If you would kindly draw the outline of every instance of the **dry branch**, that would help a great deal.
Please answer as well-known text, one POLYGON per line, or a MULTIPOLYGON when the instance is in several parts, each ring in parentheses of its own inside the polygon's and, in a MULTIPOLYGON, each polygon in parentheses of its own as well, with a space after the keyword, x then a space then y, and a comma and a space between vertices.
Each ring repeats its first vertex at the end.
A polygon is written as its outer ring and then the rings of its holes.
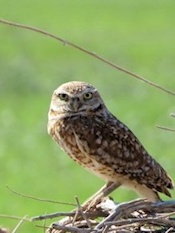
POLYGON ((126 69, 112 62, 101 56, 96 53, 89 51, 89 50, 78 45, 53 34, 35 27, 27 25, 25 25, 9 21, 4 19, 0 19, 0 23, 3 24, 10 26, 16 27, 32 31, 39 33, 43 35, 51 38, 63 43, 65 45, 69 45, 69 46, 78 50, 108 65, 113 68, 118 70, 131 76, 147 84, 165 92, 172 95, 175 95, 175 92, 169 90, 161 86, 156 83, 149 81, 151 80, 146 79, 141 76, 126 69))
MULTIPOLYGON (((175 232, 175 201, 169 201, 153 203, 148 201, 144 199, 139 199, 129 202, 121 203, 117 203, 112 200, 108 198, 104 198, 99 204, 87 211, 86 210, 82 212, 81 206, 78 206, 77 210, 71 212, 67 214, 67 217, 60 220, 54 223, 47 229, 46 233, 61 233, 65 232, 80 233, 102 233, 109 232, 114 233, 125 232, 138 232, 142 233, 151 232, 157 233, 170 232, 175 232)), ((44 216, 40 217, 34 217, 33 221, 44 219, 44 216)), ((45 217, 48 218, 48 216, 45 217)))
POLYGON ((10 187, 8 186, 6 186, 8 190, 9 190, 13 193, 21 197, 22 197, 35 200, 36 201, 44 202, 47 203, 45 202, 62 205, 75 206, 76 208, 76 204, 65 202, 59 201, 55 201, 53 200, 40 198, 32 196, 27 195, 16 191, 10 187))

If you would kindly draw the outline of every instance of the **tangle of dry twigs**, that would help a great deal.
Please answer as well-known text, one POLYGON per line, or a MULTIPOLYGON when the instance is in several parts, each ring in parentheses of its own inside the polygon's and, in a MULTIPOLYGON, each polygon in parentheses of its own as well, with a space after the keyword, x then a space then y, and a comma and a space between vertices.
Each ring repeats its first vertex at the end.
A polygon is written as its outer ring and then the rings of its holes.
MULTIPOLYGON (((108 198, 104 198, 101 203, 95 206, 88 211, 84 210, 83 214, 78 203, 77 211, 75 211, 68 213, 66 218, 64 218, 59 221, 52 224, 46 231, 48 233, 61 233, 66 232, 77 233, 81 232, 82 233, 103 233, 108 232, 117 233, 124 232, 155 233, 162 233, 175 232, 175 201, 171 201, 152 203, 144 199, 139 199, 129 202, 119 204, 108 198)), ((43 219, 48 219, 48 215, 31 218, 35 221, 43 219)))

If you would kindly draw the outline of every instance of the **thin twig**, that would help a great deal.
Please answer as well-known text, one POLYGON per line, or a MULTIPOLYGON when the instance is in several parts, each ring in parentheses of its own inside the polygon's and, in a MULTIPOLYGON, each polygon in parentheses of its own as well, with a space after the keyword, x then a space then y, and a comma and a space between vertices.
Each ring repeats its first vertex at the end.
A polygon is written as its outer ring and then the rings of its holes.
POLYGON ((33 221, 37 221, 42 220, 50 219, 58 217, 62 217, 67 216, 72 217, 76 214, 72 212, 55 212, 57 213, 48 214, 34 217, 33 216, 31 220, 33 221))
POLYGON ((45 230, 48 229, 50 229, 50 227, 48 227, 41 225, 43 226, 39 225, 36 224, 35 227, 41 228, 45 230))
POLYGON ((30 222, 32 221, 30 220, 32 219, 28 218, 24 217, 26 218, 22 217, 14 216, 10 215, 0 214, 0 218, 3 218, 15 220, 24 220, 30 222))
POLYGON ((158 125, 155 126, 160 129, 161 129, 172 132, 175 132, 175 129, 173 129, 166 127, 158 125))
MULTIPOLYGON (((170 212, 172 213, 163 214, 162 217, 165 218, 169 217, 173 215, 175 215, 175 212, 170 212)), ((162 216, 160 215, 159 215, 160 217, 162 216)))
POLYGON ((12 26, 29 30, 34 31, 36 32, 52 38, 63 43, 64 45, 68 45, 85 53, 93 57, 114 68, 120 71, 130 75, 135 78, 143 82, 152 86, 165 92, 172 95, 175 95, 175 92, 169 90, 159 85, 144 78, 122 67, 117 65, 93 52, 90 51, 82 47, 71 42, 60 37, 43 30, 27 25, 16 23, 2 19, 0 19, 0 23, 12 26))
POLYGON ((94 231, 89 229, 81 228, 80 229, 76 227, 72 226, 66 226, 57 224, 53 224, 52 226, 53 228, 58 230, 62 230, 66 232, 66 231, 74 233, 91 233, 96 231, 94 231))
POLYGON ((86 213, 83 212, 82 208, 78 199, 78 197, 75 197, 76 202, 77 204, 78 210, 84 219, 87 223, 87 225, 91 230, 92 228, 92 226, 86 214, 86 213))
POLYGON ((112 225, 124 227, 126 224, 127 226, 132 225, 136 223, 149 224, 151 224, 161 226, 168 226, 175 227, 175 222, 170 220, 154 218, 155 217, 146 217, 148 218, 134 219, 128 219, 119 221, 115 221, 109 222, 104 223, 104 225, 112 226, 112 225))
POLYGON ((24 216, 19 222, 13 230, 12 233, 16 233, 17 229, 20 227, 25 220, 26 218, 26 216, 24 216))
POLYGON ((172 227, 171 227, 164 233, 169 233, 174 232, 174 228, 172 227))
POLYGON ((20 193, 16 191, 8 186, 6 186, 7 188, 8 189, 13 193, 19 196, 24 197, 30 199, 37 200, 35 201, 47 202, 55 204, 59 204, 72 206, 76 206, 75 204, 71 203, 64 202, 54 201, 52 200, 39 198, 35 197, 20 193))

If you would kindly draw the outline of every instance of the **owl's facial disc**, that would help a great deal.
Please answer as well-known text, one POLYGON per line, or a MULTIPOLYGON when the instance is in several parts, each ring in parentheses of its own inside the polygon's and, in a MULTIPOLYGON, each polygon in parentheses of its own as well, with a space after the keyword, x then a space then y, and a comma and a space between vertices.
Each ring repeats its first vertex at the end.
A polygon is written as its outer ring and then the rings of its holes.
POLYGON ((100 100, 99 102, 99 95, 96 90, 92 91, 93 90, 88 90, 76 94, 76 95, 68 93, 67 93, 64 91, 59 92, 55 92, 55 95, 53 96, 52 103, 52 109, 57 111, 66 113, 67 112, 71 113, 86 112, 93 111, 100 106, 101 102, 100 100))
POLYGON ((51 103, 51 109, 56 112, 60 114, 65 114, 67 113, 72 115, 76 115, 79 113, 85 114, 89 112, 93 112, 97 110, 97 108, 99 112, 99 107, 101 106, 105 107, 104 103, 99 94, 96 88, 95 88, 91 85, 87 83, 75 81, 73 82, 66 83, 57 88, 54 92, 51 103))
POLYGON ((61 100, 61 107, 63 107, 65 111, 72 112, 74 112, 87 111, 93 108, 94 108, 95 103, 94 102, 94 97, 92 92, 86 91, 88 92, 82 93, 80 93, 75 96, 73 95, 69 95, 65 93, 61 93, 57 94, 58 99, 59 97, 59 103, 61 100))

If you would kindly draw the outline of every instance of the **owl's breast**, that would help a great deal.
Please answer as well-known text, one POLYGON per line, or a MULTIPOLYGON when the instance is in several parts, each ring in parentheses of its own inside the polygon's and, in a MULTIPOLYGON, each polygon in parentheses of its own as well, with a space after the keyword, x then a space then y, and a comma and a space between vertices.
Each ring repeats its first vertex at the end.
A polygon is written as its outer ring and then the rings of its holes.
MULTIPOLYGON (((93 173, 102 179, 107 181, 110 180, 112 181, 116 179, 116 172, 111 168, 101 163, 95 159, 95 152, 96 151, 91 148, 89 148, 87 141, 83 138, 81 139, 76 133, 74 129, 75 129, 75 122, 69 119, 63 119, 56 123, 53 129, 52 130, 52 136, 54 139, 65 152, 76 162, 82 166, 87 170, 93 173)), ((86 129, 82 128, 81 130, 83 131, 86 129)), ((86 127, 84 124, 82 127, 86 127)))
POLYGON ((77 143, 77 141, 74 130, 73 131, 72 123, 71 119, 67 118, 65 119, 59 120, 54 126, 54 127, 52 130, 52 136, 54 139, 60 146, 72 159, 80 164, 88 162, 88 161, 85 160, 89 160, 82 152, 79 147, 77 143))

